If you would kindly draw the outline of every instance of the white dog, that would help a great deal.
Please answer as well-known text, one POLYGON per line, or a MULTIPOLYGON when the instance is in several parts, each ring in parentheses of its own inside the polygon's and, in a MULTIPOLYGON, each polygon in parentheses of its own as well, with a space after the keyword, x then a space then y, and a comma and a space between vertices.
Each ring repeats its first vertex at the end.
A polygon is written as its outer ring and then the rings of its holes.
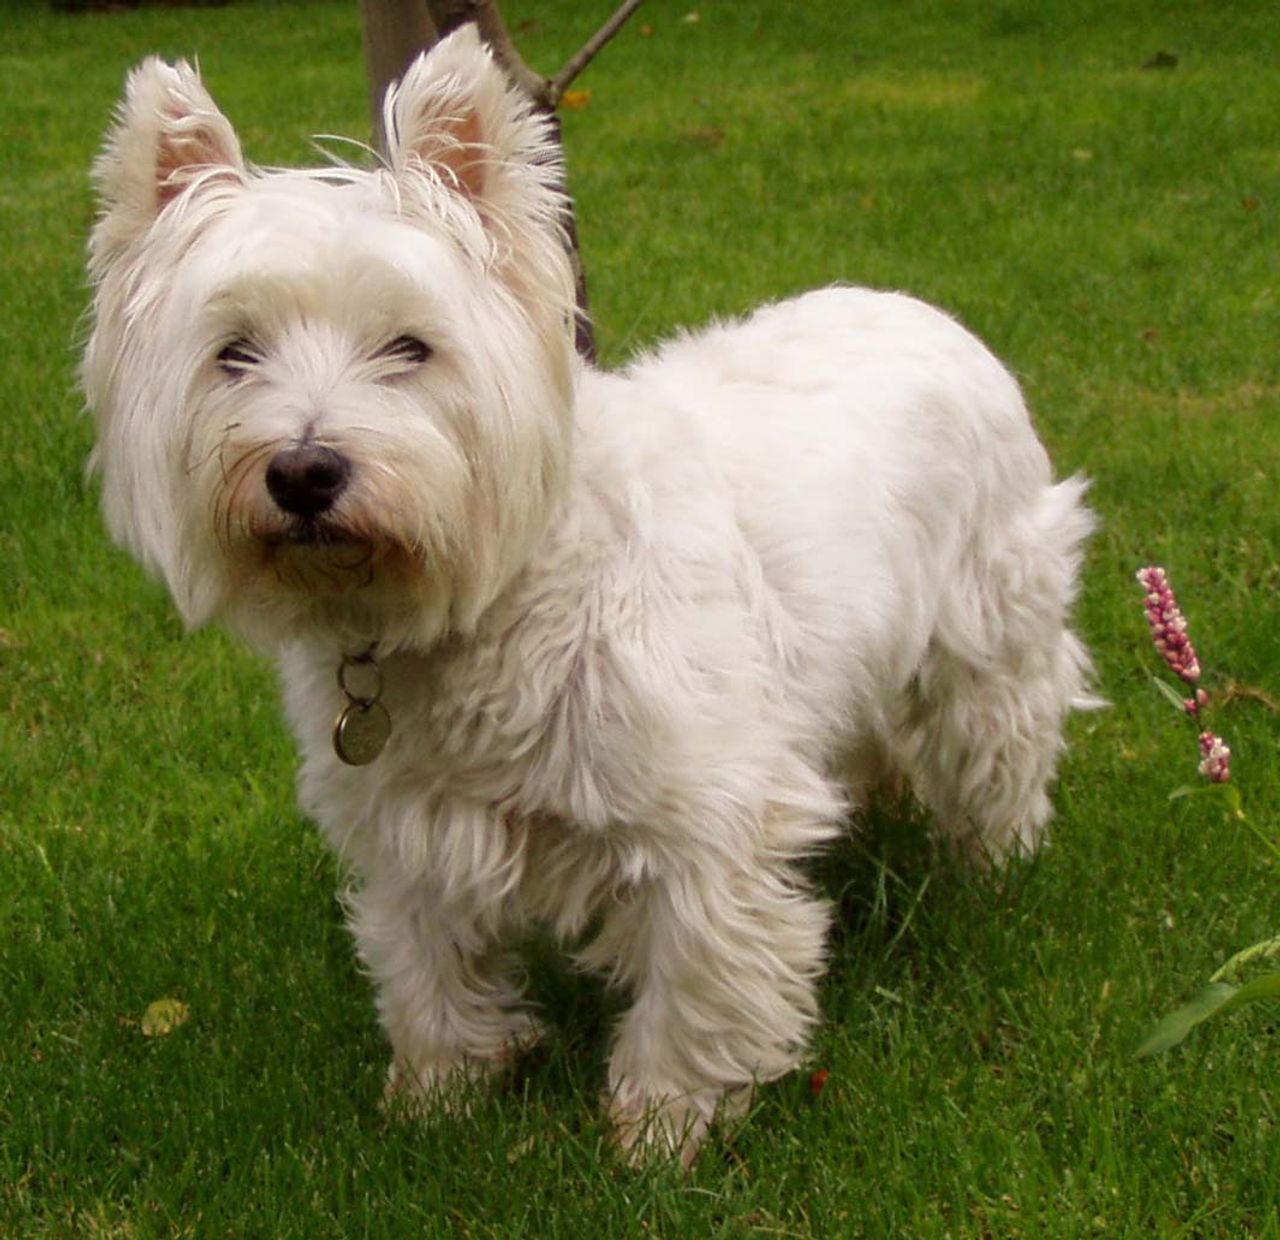
POLYGON ((95 171, 102 209, 90 244, 95 303, 83 379, 96 420, 106 519, 114 536, 164 579, 190 625, 217 617, 278 657, 288 715, 301 748, 300 797, 357 876, 350 921, 394 1052, 389 1089, 426 1106, 509 1058, 538 1031, 506 954, 522 927, 539 922, 634 997, 611 1048, 607 1104, 624 1146, 693 1152, 715 1113, 796 1065, 812 1026, 829 909, 807 886, 798 863, 833 836, 876 773, 904 774, 952 844, 989 860, 1036 845, 1051 811, 1047 794, 1068 709, 1086 702, 1087 655, 1065 624, 1089 520, 1080 479, 1055 484, 1013 379, 978 341, 941 313, 903 296, 832 287, 679 340, 614 375, 581 366, 572 345, 573 288, 562 235, 561 167, 546 123, 508 84, 469 27, 418 60, 386 101, 387 166, 263 172, 244 163, 235 134, 190 67, 149 60, 137 68, 95 171))

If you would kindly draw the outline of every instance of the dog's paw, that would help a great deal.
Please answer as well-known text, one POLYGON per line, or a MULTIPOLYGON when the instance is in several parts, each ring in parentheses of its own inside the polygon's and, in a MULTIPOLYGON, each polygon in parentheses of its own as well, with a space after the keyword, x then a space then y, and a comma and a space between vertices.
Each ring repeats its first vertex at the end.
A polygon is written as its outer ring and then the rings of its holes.
POLYGON ((485 1088, 497 1069, 489 1062, 462 1057, 454 1059, 440 1057, 413 1061, 397 1055, 390 1063, 382 1101, 383 1110, 391 1119, 410 1121, 420 1120, 436 1114, 464 1117, 469 1114, 480 1091, 485 1088))
POLYGON ((461 1117, 470 1114, 477 1099, 493 1082, 508 1073, 518 1057, 540 1041, 546 1029, 534 1015, 523 1013, 508 1035, 494 1050, 479 1054, 453 1053, 397 1054, 392 1058, 383 1095, 383 1110, 396 1118, 416 1119, 438 1113, 461 1117))
POLYGON ((623 1078, 603 1100, 615 1143, 632 1165, 639 1166, 660 1159, 678 1158, 684 1171, 691 1168, 708 1135, 713 1123, 743 1117, 749 1108, 753 1090, 748 1084, 726 1088, 706 1087, 680 1093, 658 1089, 647 1089, 638 1082, 623 1078))

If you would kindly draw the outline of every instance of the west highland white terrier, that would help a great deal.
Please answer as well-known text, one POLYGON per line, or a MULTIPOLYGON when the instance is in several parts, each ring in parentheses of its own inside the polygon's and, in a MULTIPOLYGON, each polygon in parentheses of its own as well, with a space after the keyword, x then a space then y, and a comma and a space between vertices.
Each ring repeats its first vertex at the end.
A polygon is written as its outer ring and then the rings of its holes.
POLYGON ((813 1024, 829 914, 799 864, 834 836, 879 772, 905 776, 953 846, 992 862, 1041 839, 1065 715, 1087 701, 1087 654, 1065 625, 1089 520, 1080 479, 1055 483, 1015 382, 982 344, 942 313, 901 295, 831 287, 674 341, 616 374, 582 365, 573 347, 574 288, 563 235, 562 166, 547 122, 510 85, 469 26, 418 59, 386 99, 387 161, 379 169, 256 170, 192 68, 150 59, 135 69, 94 173, 102 210, 89 244, 94 316, 83 369, 110 532, 166 584, 190 626, 218 618, 278 658, 286 710, 301 750, 300 799, 355 874, 350 923, 394 1054, 387 1092, 430 1107, 505 1063, 540 1032, 510 959, 511 943, 533 923, 549 927, 578 960, 630 993, 608 1061, 607 1108, 624 1148, 693 1154, 713 1117, 798 1064, 813 1024))

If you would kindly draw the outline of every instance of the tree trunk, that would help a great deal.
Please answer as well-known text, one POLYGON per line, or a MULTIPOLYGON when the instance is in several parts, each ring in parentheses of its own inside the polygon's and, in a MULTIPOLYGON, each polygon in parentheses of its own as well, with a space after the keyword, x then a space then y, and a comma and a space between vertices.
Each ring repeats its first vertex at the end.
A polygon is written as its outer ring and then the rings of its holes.
POLYGON ((389 84, 399 79, 417 54, 434 45, 440 36, 424 0, 360 0, 363 41, 375 146, 385 152, 385 137, 382 120, 382 102, 389 84))

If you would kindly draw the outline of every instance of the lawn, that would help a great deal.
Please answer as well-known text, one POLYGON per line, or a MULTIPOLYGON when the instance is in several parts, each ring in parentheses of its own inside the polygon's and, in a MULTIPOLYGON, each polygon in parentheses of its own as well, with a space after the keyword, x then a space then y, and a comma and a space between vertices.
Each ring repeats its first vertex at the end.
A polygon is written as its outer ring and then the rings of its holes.
MULTIPOLYGON (((108 544, 83 467, 92 436, 74 385, 91 205, 86 172, 128 66, 146 53, 195 56, 258 163, 310 160, 310 133, 368 134, 356 3, 243 3, 74 15, 11 5, 0 60, 0 288, 6 407, 0 437, 0 1236, 1280 1236, 1280 1130, 1275 1010, 1260 1006, 1209 1024, 1166 1057, 1133 1059, 1144 1031, 1236 949, 1280 930, 1280 876, 1249 828, 1280 834, 1280 229, 1280 26, 1268 6, 1242 1, 930 0, 649 2, 578 84, 591 95, 563 121, 598 334, 610 363, 672 330, 833 279, 910 290, 955 312, 1016 370, 1061 473, 1088 471, 1102 528, 1091 547, 1079 617, 1111 709, 1073 721, 1052 848, 988 883, 927 862, 913 815, 881 812, 815 873, 841 908, 811 1067, 763 1090, 749 1125, 706 1152, 692 1173, 629 1170, 610 1152, 595 1106, 616 999, 532 942, 529 966, 553 1030, 549 1044, 471 1116, 398 1127, 377 1109, 387 1053, 340 917, 341 874, 292 802, 294 760, 268 668, 214 631, 185 636, 160 589, 108 544), (1135 569, 1165 564, 1191 621, 1247 823, 1210 797, 1168 798, 1197 779, 1194 729, 1157 693, 1135 569), (186 1022, 148 1037, 143 1014, 159 998, 182 1003, 186 1022)), ((530 62, 555 69, 611 5, 513 0, 502 6, 530 62)))

